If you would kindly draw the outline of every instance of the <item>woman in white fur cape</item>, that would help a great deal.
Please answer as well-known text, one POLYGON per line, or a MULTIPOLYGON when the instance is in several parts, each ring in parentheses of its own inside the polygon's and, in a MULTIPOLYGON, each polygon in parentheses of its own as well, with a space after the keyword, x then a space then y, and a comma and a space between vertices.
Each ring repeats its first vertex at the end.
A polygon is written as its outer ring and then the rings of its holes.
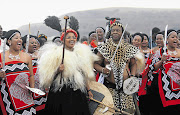
MULTIPOLYGON (((58 114, 63 115, 88 115, 89 111, 86 97, 87 93, 91 97, 93 96, 88 85, 87 81, 91 79, 95 79, 95 76, 93 71, 93 67, 94 61, 95 61, 99 60, 97 56, 91 52, 90 48, 84 44, 76 43, 78 34, 73 30, 68 28, 67 33, 65 40, 65 47, 64 64, 61 64, 62 60, 62 58, 63 46, 58 46, 52 43, 50 43, 45 45, 41 48, 39 53, 40 57, 38 63, 39 72, 40 76, 40 85, 45 88, 50 88, 46 105, 45 110, 47 113, 54 115, 58 114), (61 75, 62 72, 62 77, 61 75)), ((61 41, 64 37, 64 32, 61 37, 61 41)))

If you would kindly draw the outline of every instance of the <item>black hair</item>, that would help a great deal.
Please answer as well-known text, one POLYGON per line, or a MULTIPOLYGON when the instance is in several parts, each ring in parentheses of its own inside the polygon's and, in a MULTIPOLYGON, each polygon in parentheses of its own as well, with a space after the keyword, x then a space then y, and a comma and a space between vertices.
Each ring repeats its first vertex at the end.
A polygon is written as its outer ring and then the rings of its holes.
POLYGON ((122 28, 122 32, 124 32, 124 28, 122 24, 123 23, 118 22, 120 21, 116 21, 110 26, 110 30, 111 30, 113 26, 118 26, 122 28))
POLYGON ((159 34, 163 35, 163 39, 164 37, 164 31, 162 31, 155 34, 155 40, 157 36, 159 34))
POLYGON ((10 30, 6 33, 4 37, 7 38, 6 44, 9 46, 8 40, 11 40, 13 36, 14 38, 15 34, 15 33, 19 33, 21 35, 20 31, 13 29, 15 30, 10 30))
POLYGON ((53 38, 52 41, 53 42, 57 39, 61 39, 59 38, 61 37, 57 36, 53 38))
POLYGON ((91 34, 96 33, 95 31, 92 31, 88 34, 89 38, 91 34))
POLYGON ((180 33, 180 29, 176 31, 178 35, 180 33))
POLYGON ((134 39, 135 36, 138 35, 141 37, 141 42, 142 42, 144 38, 142 34, 138 32, 132 35, 133 39, 134 39))
MULTIPOLYGON (((22 42, 23 40, 22 45, 24 49, 26 48, 25 44, 27 39, 27 35, 26 34, 23 38, 22 36, 22 42)), ((38 39, 39 39, 41 39, 36 36, 32 35, 28 36, 31 38, 36 38, 34 39, 38 40, 38 41, 40 44, 41 47, 41 43, 40 43, 38 39)))
POLYGON ((161 31, 160 30, 158 27, 154 27, 152 30, 152 35, 161 31))
POLYGON ((105 34, 105 29, 102 27, 98 27, 95 29, 95 33, 98 28, 102 29, 105 34))
POLYGON ((149 43, 149 38, 147 34, 143 33, 142 34, 143 38, 142 41, 143 43, 144 37, 145 36, 146 36, 148 40, 149 43))
POLYGON ((169 29, 167 32, 167 39, 169 37, 170 33, 174 31, 175 32, 177 33, 176 30, 172 29, 169 29))
POLYGON ((83 36, 80 40, 81 43, 85 42, 83 41, 88 41, 88 38, 85 36, 83 36))
POLYGON ((41 34, 37 37, 40 38, 45 38, 46 42, 47 40, 47 36, 45 34, 41 34))
POLYGON ((39 41, 40 47, 44 45, 44 43, 41 38, 37 38, 38 43, 39 41))

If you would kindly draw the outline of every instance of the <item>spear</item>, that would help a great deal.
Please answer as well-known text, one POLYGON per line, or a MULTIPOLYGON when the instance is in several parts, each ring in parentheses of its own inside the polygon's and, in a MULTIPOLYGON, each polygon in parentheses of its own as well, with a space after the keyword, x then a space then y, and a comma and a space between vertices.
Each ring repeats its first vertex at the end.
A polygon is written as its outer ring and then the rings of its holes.
POLYGON ((151 39, 150 44, 150 49, 151 49, 150 53, 152 54, 152 30, 150 30, 150 41, 151 39))
MULTIPOLYGON (((6 44, 7 38, 4 38, 3 49, 3 53, 2 51, 3 55, 2 65, 2 69, 0 71, 5 71, 5 68, 4 70, 5 66, 5 49, 6 51, 5 47, 6 49, 6 44)), ((4 80, 6 78, 0 78, 0 80, 4 80)), ((0 84, 1 84, 1 83, 0 82, 0 84)))
POLYGON ((4 70, 5 64, 5 56, 6 44, 7 38, 4 38, 3 51, 3 65, 2 69, 4 70))
POLYGON ((28 53, 29 42, 30 36, 30 22, 29 24, 29 34, 27 35, 26 44, 26 48, 25 52, 28 53))
POLYGON ((167 46, 166 44, 167 40, 167 33, 168 25, 166 25, 165 30, 165 34, 164 32, 165 36, 164 47, 163 49, 164 51, 163 55, 166 55, 168 53, 166 52, 167 46))
POLYGON ((37 36, 38 38, 39 35, 39 31, 38 29, 37 36))
MULTIPOLYGON (((4 38, 3 49, 3 60, 2 67, 1 71, 5 71, 5 56, 6 44, 7 38, 4 38)), ((3 81, 5 78, 2 78, 3 81)))

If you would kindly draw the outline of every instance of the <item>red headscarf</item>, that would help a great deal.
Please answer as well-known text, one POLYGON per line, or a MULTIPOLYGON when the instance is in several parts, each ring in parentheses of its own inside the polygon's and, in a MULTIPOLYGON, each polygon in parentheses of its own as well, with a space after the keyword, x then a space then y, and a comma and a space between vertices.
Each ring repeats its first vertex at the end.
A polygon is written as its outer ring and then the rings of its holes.
MULTIPOLYGON (((67 29, 66 32, 67 33, 71 32, 75 34, 76 40, 78 36, 78 35, 76 31, 72 29, 67 29)), ((63 32, 60 38, 61 40, 62 42, 65 34, 65 32, 63 32)))

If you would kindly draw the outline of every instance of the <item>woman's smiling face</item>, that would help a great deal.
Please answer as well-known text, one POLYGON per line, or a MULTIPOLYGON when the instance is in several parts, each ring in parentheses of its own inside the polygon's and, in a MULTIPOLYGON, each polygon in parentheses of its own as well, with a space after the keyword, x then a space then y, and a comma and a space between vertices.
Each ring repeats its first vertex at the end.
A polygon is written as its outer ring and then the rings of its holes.
POLYGON ((74 33, 70 32, 68 33, 67 33, 65 41, 65 44, 66 48, 71 49, 73 48, 77 40, 77 39, 74 33))

